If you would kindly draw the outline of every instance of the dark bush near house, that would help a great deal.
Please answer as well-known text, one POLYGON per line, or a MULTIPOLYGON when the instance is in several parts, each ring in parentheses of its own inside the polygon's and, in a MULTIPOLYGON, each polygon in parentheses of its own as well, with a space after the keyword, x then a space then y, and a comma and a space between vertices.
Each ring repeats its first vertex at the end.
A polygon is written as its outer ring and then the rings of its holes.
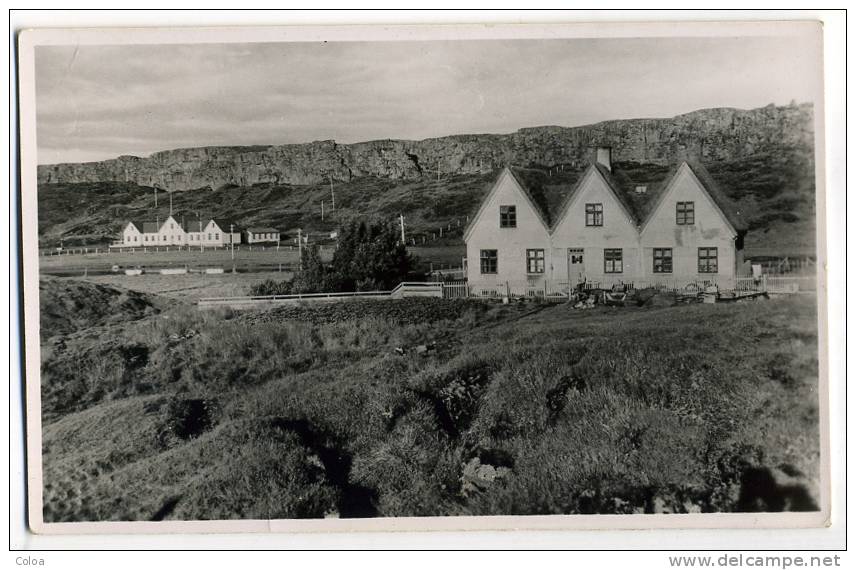
POLYGON ((403 280, 414 267, 414 260, 400 240, 400 231, 395 222, 375 219, 367 220, 353 220, 344 224, 340 233, 338 244, 331 267, 333 276, 331 282, 339 291, 368 290, 389 290, 403 280))

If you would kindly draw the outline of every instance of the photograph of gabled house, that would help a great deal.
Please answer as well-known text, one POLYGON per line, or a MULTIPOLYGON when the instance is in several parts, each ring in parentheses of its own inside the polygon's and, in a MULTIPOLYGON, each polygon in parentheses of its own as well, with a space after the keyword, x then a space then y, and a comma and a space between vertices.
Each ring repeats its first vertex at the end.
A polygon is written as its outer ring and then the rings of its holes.
POLYGON ((138 247, 176 245, 184 245, 186 241, 186 231, 173 215, 169 215, 164 220, 144 221, 129 221, 123 231, 121 247, 138 247))
POLYGON ((467 246, 467 279, 473 287, 541 288, 546 282, 565 287, 585 282, 599 286, 707 283, 729 286, 736 277, 749 273, 743 262, 743 239, 747 228, 740 215, 701 164, 689 159, 646 176, 644 183, 635 183, 630 174, 613 166, 611 148, 600 147, 592 164, 579 174, 539 170, 505 167, 484 199, 463 236, 467 246))
POLYGON ((214 218, 204 225, 201 235, 203 246, 221 246, 241 243, 241 230, 237 224, 229 220, 218 218, 214 218))
POLYGON ((182 217, 180 222, 175 215, 169 215, 162 221, 158 219, 154 221, 129 221, 123 230, 121 242, 117 243, 113 247, 145 247, 186 245, 195 246, 222 246, 241 243, 241 231, 237 225, 226 220, 218 219, 212 219, 207 222, 202 222, 198 219, 189 221, 182 217), (230 240, 230 226, 232 231, 230 240))

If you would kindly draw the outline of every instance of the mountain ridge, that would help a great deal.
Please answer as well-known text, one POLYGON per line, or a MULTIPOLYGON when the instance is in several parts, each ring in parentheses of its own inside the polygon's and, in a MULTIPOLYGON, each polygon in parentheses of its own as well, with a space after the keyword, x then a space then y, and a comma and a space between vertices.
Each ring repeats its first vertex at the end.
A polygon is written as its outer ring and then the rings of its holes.
POLYGON ((669 118, 616 119, 573 127, 551 126, 526 127, 507 134, 461 134, 417 140, 387 139, 348 143, 326 140, 278 145, 229 145, 179 148, 154 152, 147 157, 124 155, 102 161, 38 165, 38 183, 130 182, 142 186, 157 186, 176 191, 229 186, 245 187, 263 183, 304 185, 317 184, 330 179, 341 183, 367 176, 407 181, 440 174, 485 174, 504 165, 579 166, 589 160, 592 146, 610 145, 617 159, 666 165, 688 155, 714 161, 740 159, 777 146, 795 148, 804 153, 813 153, 813 106, 807 103, 785 106, 768 106, 747 110, 726 107, 701 109, 669 118))

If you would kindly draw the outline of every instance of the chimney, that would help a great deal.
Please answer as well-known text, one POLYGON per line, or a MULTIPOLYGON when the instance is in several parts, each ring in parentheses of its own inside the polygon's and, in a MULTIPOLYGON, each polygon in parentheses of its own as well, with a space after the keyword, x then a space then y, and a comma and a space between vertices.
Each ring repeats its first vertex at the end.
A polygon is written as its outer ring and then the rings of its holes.
POLYGON ((602 165, 607 168, 610 172, 612 171, 611 158, 611 147, 605 146, 598 146, 596 154, 596 162, 602 165))

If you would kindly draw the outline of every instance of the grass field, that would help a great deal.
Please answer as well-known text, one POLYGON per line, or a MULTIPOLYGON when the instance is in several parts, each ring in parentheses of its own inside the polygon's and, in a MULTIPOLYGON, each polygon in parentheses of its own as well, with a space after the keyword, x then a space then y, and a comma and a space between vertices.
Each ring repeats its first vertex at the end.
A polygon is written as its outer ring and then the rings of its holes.
MULTIPOLYGON (((82 276, 84 272, 88 274, 109 273, 114 264, 123 268, 138 266, 155 269, 169 267, 187 267, 191 268, 222 267, 228 270, 234 265, 239 272, 279 272, 280 264, 285 271, 294 269, 300 257, 296 247, 283 246, 277 251, 275 247, 268 246, 264 251, 258 246, 253 246, 253 250, 245 249, 236 250, 234 262, 230 250, 209 248, 203 251, 197 249, 162 251, 116 251, 108 253, 80 253, 57 255, 44 255, 39 257, 39 267, 42 274, 72 276, 82 276)), ((466 255, 465 245, 419 246, 408 248, 409 252, 418 258, 419 265, 427 269, 433 263, 436 268, 461 267, 461 258, 466 255)), ((321 249, 321 258, 326 262, 331 261, 334 251, 330 245, 321 249)))
POLYGON ((159 295, 173 299, 194 302, 206 297, 244 296, 249 294, 250 288, 272 278, 286 280, 291 279, 293 274, 287 271, 279 272, 227 273, 221 274, 202 275, 198 274, 173 275, 145 274, 140 276, 112 275, 94 275, 83 278, 75 278, 83 281, 128 289, 145 293, 159 295))
POLYGON ((53 280, 42 294, 43 330, 56 330, 42 342, 44 513, 46 521, 594 513, 751 511, 814 508, 818 499, 818 394, 815 298, 804 296, 737 304, 575 311, 566 305, 501 305, 432 299, 350 302, 318 312, 311 307, 246 313, 204 312, 154 296, 132 300, 103 288, 97 295, 119 300, 126 309, 120 321, 105 309, 73 320, 64 317, 56 299, 68 287, 97 287, 81 281, 53 280))

